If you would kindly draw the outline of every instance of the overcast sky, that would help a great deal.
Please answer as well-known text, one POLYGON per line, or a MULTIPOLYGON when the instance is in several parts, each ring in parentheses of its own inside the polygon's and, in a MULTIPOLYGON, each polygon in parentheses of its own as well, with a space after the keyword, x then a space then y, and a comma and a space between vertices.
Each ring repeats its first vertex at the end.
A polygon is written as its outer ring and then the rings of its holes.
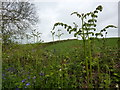
MULTIPOLYGON (((36 6, 37 14, 39 17, 40 22, 38 24, 37 31, 41 32, 42 34, 42 41, 43 39, 45 43, 46 42, 52 41, 52 37, 50 31, 52 30, 54 23, 58 22, 62 22, 67 24, 69 25, 73 25, 73 22, 76 22, 79 26, 80 24, 79 18, 74 15, 71 16, 70 14, 75 11, 79 12, 80 13, 84 13, 92 11, 94 11, 98 5, 102 5, 103 7, 103 11, 98 14, 98 18, 97 27, 98 31, 105 27, 106 25, 110 24, 118 26, 118 3, 116 2, 34 2, 35 6, 36 6)), ((73 34, 70 35, 64 28, 58 27, 54 30, 57 31, 59 29, 61 29, 64 34, 61 38, 62 39, 74 38, 73 34)), ((118 35, 118 29, 109 29, 108 36, 106 37, 117 37, 118 35)), ((56 38, 55 36, 55 40, 58 40, 57 36, 56 38)), ((57 35, 57 32, 56 33, 57 35)))

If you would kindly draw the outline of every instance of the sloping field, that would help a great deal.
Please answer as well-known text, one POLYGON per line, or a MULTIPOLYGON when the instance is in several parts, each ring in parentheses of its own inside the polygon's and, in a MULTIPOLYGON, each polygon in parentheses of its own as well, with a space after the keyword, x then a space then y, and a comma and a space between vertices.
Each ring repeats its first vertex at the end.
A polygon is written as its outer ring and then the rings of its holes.
POLYGON ((89 56, 85 57, 84 59, 82 40, 67 40, 54 42, 46 43, 27 44, 21 45, 13 44, 5 46, 3 44, 2 51, 2 62, 3 66, 2 71, 2 87, 5 88, 83 88, 92 87, 96 88, 101 87, 106 88, 110 87, 115 89, 117 84, 119 87, 120 77, 120 59, 118 53, 118 38, 108 38, 104 40, 101 39, 92 41, 91 50, 93 55, 91 57, 92 62, 89 61, 89 56), (89 73, 87 73, 86 59, 88 61, 89 66, 88 64, 89 73), (90 81, 89 79, 90 75, 92 75, 90 81), (91 64, 92 69, 90 69, 90 62, 91 64))

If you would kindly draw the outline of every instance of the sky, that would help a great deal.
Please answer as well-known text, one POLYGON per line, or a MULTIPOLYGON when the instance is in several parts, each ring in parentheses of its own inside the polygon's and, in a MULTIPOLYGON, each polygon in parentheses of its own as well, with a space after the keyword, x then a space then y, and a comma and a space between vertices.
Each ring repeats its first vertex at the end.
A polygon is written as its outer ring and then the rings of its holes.
MULTIPOLYGON (((103 11, 98 14, 97 31, 98 32, 106 26, 110 24, 118 26, 118 2, 94 2, 96 1, 90 2, 58 2, 57 1, 51 2, 37 1, 32 3, 36 4, 35 5, 39 21, 36 28, 38 32, 42 33, 41 38, 44 42, 48 42, 52 41, 52 35, 50 31, 51 31, 53 27, 56 22, 62 22, 67 24, 73 26, 73 22, 76 22, 80 27, 81 23, 79 19, 79 18, 74 15, 71 16, 70 14, 73 12, 85 13, 90 12, 95 10, 98 5, 102 5, 103 7, 103 11)), ((65 33, 61 36, 61 40, 68 39, 72 39, 76 38, 72 32, 72 34, 68 34, 67 30, 59 26, 55 29, 56 34, 57 34, 57 30, 59 29, 63 30, 60 32, 65 33)), ((107 37, 118 37, 118 29, 116 29, 110 28, 109 30, 108 28, 108 33, 107 37)), ((58 40, 58 37, 55 37, 55 40, 58 40)))

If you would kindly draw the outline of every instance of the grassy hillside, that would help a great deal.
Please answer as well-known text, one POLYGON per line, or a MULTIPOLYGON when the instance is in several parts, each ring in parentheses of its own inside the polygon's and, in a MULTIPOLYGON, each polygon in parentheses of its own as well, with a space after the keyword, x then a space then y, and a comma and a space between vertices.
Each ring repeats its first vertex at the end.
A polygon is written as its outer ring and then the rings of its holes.
POLYGON ((105 40, 105 43, 103 42, 104 40, 100 39, 101 40, 96 40, 91 44, 93 54, 92 57, 92 81, 88 83, 86 76, 86 58, 84 58, 83 53, 83 49, 82 40, 69 40, 46 43, 42 43, 30 44, 21 45, 13 44, 5 46, 3 44, 2 60, 3 58, 3 72, 2 76, 3 82, 3 88, 77 88, 98 87, 107 87, 105 88, 112 87, 116 88, 116 85, 119 85, 120 79, 119 80, 120 71, 119 73, 120 65, 118 55, 118 38, 109 38, 105 40), (100 67, 100 72, 97 71, 98 61, 99 60, 100 67))
MULTIPOLYGON (((83 47, 82 44, 83 43, 82 40, 66 40, 64 41, 63 41, 55 43, 48 43, 46 48, 45 46, 46 51, 47 50, 51 50, 56 49, 54 50, 59 50, 59 52, 64 52, 62 53, 66 52, 70 52, 74 49, 78 49, 83 47)), ((120 39, 116 38, 106 38, 105 41, 106 39, 105 44, 108 48, 109 48, 113 49, 118 48, 118 40, 120 39)), ((95 41, 95 46, 98 48, 103 46, 103 40, 101 39, 99 40, 95 40, 94 43, 95 41)))

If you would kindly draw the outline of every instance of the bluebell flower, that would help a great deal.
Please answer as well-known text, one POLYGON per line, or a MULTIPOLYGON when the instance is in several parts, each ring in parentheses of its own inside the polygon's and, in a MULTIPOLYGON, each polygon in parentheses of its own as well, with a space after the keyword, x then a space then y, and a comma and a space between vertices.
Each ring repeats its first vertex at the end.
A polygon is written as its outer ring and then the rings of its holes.
POLYGON ((16 88, 16 90, 19 90, 19 88, 16 88))
POLYGON ((21 81, 24 82, 27 80, 25 79, 23 80, 21 81))
POLYGON ((28 79, 30 79, 30 76, 28 76, 28 79))
POLYGON ((29 86, 30 84, 31 83, 27 83, 26 86, 29 86))
POLYGON ((5 76, 5 74, 2 74, 2 76, 5 76))
POLYGON ((2 79, 6 79, 5 76, 5 74, 2 74, 2 79))
POLYGON ((6 69, 7 71, 14 72, 16 71, 16 69, 12 67, 8 67, 10 68, 6 69))
POLYGON ((39 73, 40 76, 44 76, 44 73, 39 73))

